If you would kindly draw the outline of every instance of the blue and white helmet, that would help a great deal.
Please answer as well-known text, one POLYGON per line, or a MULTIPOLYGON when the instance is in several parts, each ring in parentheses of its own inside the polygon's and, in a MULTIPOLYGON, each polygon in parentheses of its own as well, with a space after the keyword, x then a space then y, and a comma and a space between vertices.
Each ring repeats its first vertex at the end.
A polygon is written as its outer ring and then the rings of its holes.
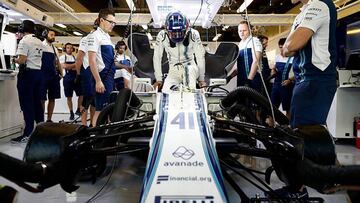
POLYGON ((175 11, 169 13, 166 18, 165 24, 168 35, 171 41, 175 43, 182 42, 184 39, 188 30, 189 25, 188 21, 184 15, 179 11, 175 11))

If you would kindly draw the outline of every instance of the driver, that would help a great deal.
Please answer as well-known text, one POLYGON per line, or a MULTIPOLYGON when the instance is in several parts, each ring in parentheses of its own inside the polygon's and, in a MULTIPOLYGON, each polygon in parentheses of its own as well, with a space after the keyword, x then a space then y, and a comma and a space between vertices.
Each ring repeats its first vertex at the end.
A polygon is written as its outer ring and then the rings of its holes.
POLYGON ((156 83, 155 81, 154 87, 159 87, 162 85, 163 92, 169 91, 172 86, 181 84, 191 89, 196 89, 196 81, 198 81, 200 87, 207 85, 204 80, 205 74, 205 51, 202 45, 199 33, 198 31, 189 27, 189 22, 185 16, 178 11, 168 13, 165 24, 166 29, 159 32, 156 39, 156 44, 154 48, 153 64, 154 64, 156 83), (162 58, 164 49, 166 51, 169 62, 169 72, 163 84, 162 65, 162 58), (194 54, 196 58, 196 64, 194 58, 194 54))

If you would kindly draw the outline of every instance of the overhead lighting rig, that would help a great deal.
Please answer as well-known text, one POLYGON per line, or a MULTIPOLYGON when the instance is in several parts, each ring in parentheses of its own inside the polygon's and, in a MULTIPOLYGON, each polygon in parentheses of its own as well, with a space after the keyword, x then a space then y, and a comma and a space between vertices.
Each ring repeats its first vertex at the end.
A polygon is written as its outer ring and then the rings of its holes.
POLYGON ((165 22, 165 18, 169 12, 177 10, 181 12, 190 20, 190 23, 192 26, 196 18, 195 26, 201 26, 204 28, 209 28, 212 24, 214 18, 221 6, 223 1, 215 0, 202 0, 204 1, 196 0, 185 0, 187 1, 181 0, 146 0, 148 6, 153 20, 154 20, 154 27, 159 28, 163 26, 165 22))

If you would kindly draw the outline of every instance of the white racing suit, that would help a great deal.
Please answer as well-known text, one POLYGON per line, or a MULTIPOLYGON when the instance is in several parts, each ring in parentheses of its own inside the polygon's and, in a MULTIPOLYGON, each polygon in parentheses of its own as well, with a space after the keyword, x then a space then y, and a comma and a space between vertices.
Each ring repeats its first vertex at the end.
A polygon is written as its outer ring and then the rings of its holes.
POLYGON ((164 30, 160 31, 157 36, 156 40, 156 44, 154 48, 154 55, 153 60, 155 72, 155 76, 157 81, 162 81, 162 55, 165 48, 169 62, 169 72, 163 85, 162 91, 165 92, 170 90, 173 85, 179 85, 181 82, 185 87, 189 87, 191 89, 195 89, 197 80, 204 81, 205 73, 205 51, 203 46, 201 42, 200 36, 197 30, 190 29, 185 38, 183 42, 177 43, 172 43, 164 30), (195 63, 194 56, 195 55, 197 64, 195 63))

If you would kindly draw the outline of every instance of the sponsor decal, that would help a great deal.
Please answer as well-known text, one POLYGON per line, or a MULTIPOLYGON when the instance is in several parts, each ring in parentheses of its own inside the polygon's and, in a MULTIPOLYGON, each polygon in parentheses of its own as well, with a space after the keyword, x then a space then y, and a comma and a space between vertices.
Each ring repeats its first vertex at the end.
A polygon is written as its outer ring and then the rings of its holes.
POLYGON ((201 203, 214 203, 214 197, 210 195, 201 195, 203 196, 197 195, 188 196, 172 195, 164 195, 160 196, 155 196, 155 203, 175 202, 182 202, 201 203))
POLYGON ((163 182, 198 182, 206 182, 210 183, 212 182, 212 178, 211 177, 201 176, 176 176, 164 175, 160 175, 157 177, 157 181, 156 184, 159 184, 163 182))
POLYGON ((194 151, 183 146, 180 146, 171 154, 176 158, 184 160, 185 161, 165 161, 164 164, 165 167, 204 167, 204 162, 200 161, 190 161, 190 160, 195 154, 195 152, 194 151))
POLYGON ((157 184, 159 184, 163 181, 168 181, 169 180, 169 176, 167 175, 159 175, 157 178, 157 184))
POLYGON ((195 154, 194 151, 183 146, 178 147, 173 153, 173 156, 176 158, 182 158, 184 160, 188 160, 192 158, 195 154))

